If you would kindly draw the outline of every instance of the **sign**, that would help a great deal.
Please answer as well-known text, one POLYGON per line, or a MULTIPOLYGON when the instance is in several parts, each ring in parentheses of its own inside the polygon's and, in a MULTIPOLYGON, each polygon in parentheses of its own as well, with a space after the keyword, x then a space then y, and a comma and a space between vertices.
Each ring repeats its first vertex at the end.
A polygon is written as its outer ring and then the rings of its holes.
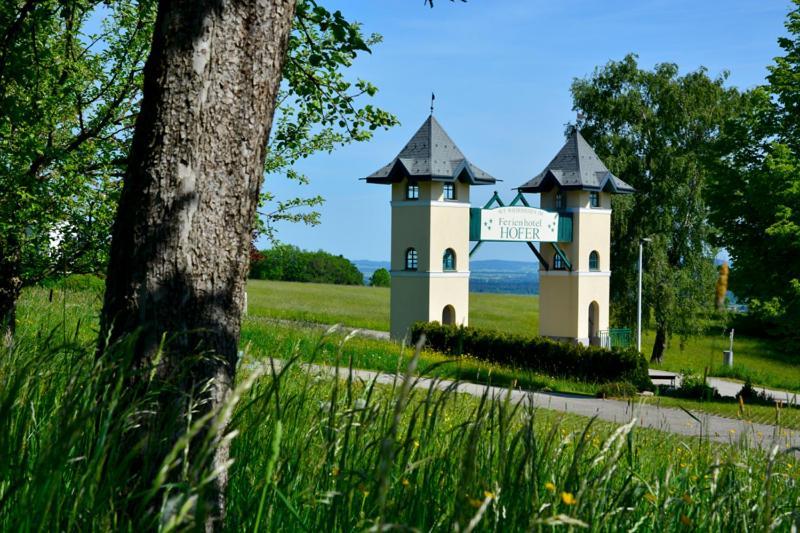
POLYGON ((470 241, 501 241, 524 242, 536 241, 541 242, 556 242, 567 239, 559 239, 559 214, 531 207, 510 206, 491 209, 471 209, 470 232, 470 241))

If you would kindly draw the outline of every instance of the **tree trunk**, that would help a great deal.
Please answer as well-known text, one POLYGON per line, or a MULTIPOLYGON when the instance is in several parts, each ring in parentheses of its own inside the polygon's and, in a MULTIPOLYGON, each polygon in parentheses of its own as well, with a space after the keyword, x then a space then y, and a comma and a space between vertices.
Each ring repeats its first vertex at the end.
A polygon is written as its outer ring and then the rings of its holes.
POLYGON ((10 346, 13 341, 16 323, 16 305, 22 289, 22 282, 20 268, 20 250, 16 240, 13 235, 9 234, 4 238, 0 238, 0 341, 3 346, 10 346))
POLYGON ((661 363, 666 347, 667 338, 665 325, 658 323, 656 329, 656 335, 650 361, 652 363, 661 363))
MULTIPOLYGON (((113 233, 99 345, 99 352, 135 332, 134 366, 142 369, 154 363, 163 335, 170 333, 170 341, 158 361, 157 375, 167 380, 181 374, 180 387, 187 389, 211 382, 206 409, 213 409, 224 401, 234 380, 250 242, 268 140, 294 9, 294 0, 160 0, 151 52, 145 67, 142 106, 137 121, 113 233), (199 364, 190 363, 200 352, 216 356, 199 364)), ((207 500, 214 528, 224 519, 225 467, 207 500)), ((228 459, 227 446, 219 446, 212 466, 221 467, 228 459)), ((170 446, 150 451, 166 454, 170 446)))

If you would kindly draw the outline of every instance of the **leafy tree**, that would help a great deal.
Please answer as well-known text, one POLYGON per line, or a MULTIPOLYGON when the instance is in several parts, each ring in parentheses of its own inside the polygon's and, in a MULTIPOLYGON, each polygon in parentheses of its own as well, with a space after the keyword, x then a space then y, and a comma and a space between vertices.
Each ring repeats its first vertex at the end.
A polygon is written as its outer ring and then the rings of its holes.
POLYGON ((778 40, 785 54, 776 58, 769 68, 768 85, 751 90, 746 96, 746 106, 720 143, 725 156, 719 159, 709 197, 711 209, 710 217, 719 229, 719 243, 728 250, 732 259, 730 278, 731 290, 749 305, 750 312, 757 323, 772 324, 772 333, 783 337, 796 347, 800 345, 800 333, 797 327, 800 322, 800 0, 794 0, 795 8, 788 14, 786 25, 789 35, 778 40))
POLYGON ((635 55, 628 55, 621 61, 608 63, 586 79, 577 80, 571 85, 575 109, 582 113, 581 130, 611 170, 636 188, 636 195, 614 198, 612 221, 612 298, 616 320, 631 323, 635 320, 637 261, 639 240, 648 236, 653 240, 646 245, 644 286, 645 304, 655 320, 656 338, 651 357, 653 361, 661 361, 668 340, 673 333, 683 339, 700 331, 700 319, 712 306, 716 273, 710 241, 713 229, 708 225, 705 194, 708 187, 711 161, 717 156, 715 143, 722 128, 738 110, 740 97, 736 90, 724 87, 725 75, 712 80, 703 69, 680 76, 677 65, 667 63, 658 65, 651 71, 640 69, 635 55))
MULTIPOLYGON (((143 62, 150 45, 156 5, 152 0, 119 2, 109 5, 98 0, 41 1, 10 2, 0 8, 0 104, 0 189, 9 200, 0 207, 0 322, 13 329, 15 303, 22 287, 56 275, 105 271, 111 228, 141 91, 143 62), (91 18, 102 18, 102 30, 96 35, 87 32, 91 18)), ((264 169, 272 176, 284 175, 303 184, 309 180, 292 169, 293 163, 318 151, 330 151, 338 145, 369 139, 373 129, 397 124, 393 116, 370 105, 359 106, 359 96, 373 96, 377 88, 362 79, 349 83, 343 75, 356 56, 381 40, 378 35, 363 37, 359 26, 346 21, 340 13, 330 13, 305 0, 299 3, 283 76, 286 82, 279 93, 278 113, 264 169)), ((297 210, 320 205, 322 197, 277 199, 267 191, 262 194, 264 220, 256 228, 273 238, 275 221, 284 220, 316 224, 319 213, 297 210)))
POLYGON ((371 286, 378 287, 389 287, 391 284, 391 278, 390 274, 388 270, 384 268, 380 268, 375 271, 370 279, 371 286))
MULTIPOLYGON (((167 427, 188 415, 186 397, 200 397, 198 411, 190 413, 193 420, 218 420, 235 376, 248 253, 256 217, 270 131, 282 78, 290 67, 286 50, 309 50, 309 56, 286 81, 289 88, 319 127, 341 127, 357 140, 363 128, 384 126, 393 120, 383 112, 354 107, 353 94, 334 77, 320 74, 350 61, 358 53, 369 49, 357 26, 351 24, 338 12, 331 13, 311 0, 297 1, 297 23, 293 28, 295 0, 271 0, 220 4, 213 0, 173 2, 160 1, 150 54, 145 67, 141 109, 138 115, 114 227, 98 351, 115 353, 125 345, 133 350, 132 374, 124 378, 129 387, 141 382, 142 368, 171 385, 160 389, 151 421, 131 429, 132 443, 152 443, 141 451, 147 462, 134 466, 131 492, 154 476, 166 451, 155 428, 167 427), (294 39, 307 40, 307 46, 293 47, 294 39)), ((186 505, 197 495, 196 516, 213 528, 223 516, 229 441, 220 435, 212 457, 189 457, 215 473, 199 495, 184 494, 186 505)), ((206 424, 196 439, 205 439, 213 427, 225 427, 225 419, 206 424)), ((290 144, 290 153, 302 153, 303 147, 290 144)))
POLYGON ((149 47, 150 31, 155 9, 154 2, 126 0, 110 3, 93 0, 12 0, 0 4, 0 196, 4 199, 0 203, 0 323, 13 332, 16 301, 24 284, 36 282, 56 272, 97 272, 104 264, 120 174, 136 109, 143 61, 149 47), (89 19, 101 11, 104 19, 99 33, 87 32, 89 19))

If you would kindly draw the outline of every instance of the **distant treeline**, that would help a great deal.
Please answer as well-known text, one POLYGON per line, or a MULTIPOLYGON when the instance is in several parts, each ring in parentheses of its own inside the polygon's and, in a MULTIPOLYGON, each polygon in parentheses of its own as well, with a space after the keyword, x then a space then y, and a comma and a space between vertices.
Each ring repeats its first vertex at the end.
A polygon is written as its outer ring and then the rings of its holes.
POLYGON ((251 254, 250 278, 257 279, 353 285, 364 285, 363 275, 353 263, 341 255, 337 256, 320 250, 315 252, 302 250, 295 246, 289 245, 278 245, 270 249, 261 251, 253 250, 251 254))

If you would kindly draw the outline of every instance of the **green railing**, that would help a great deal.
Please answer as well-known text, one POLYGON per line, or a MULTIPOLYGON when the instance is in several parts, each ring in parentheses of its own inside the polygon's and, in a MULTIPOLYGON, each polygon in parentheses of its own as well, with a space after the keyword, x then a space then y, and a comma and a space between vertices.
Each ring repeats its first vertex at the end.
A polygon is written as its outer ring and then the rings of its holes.
POLYGON ((614 328, 599 332, 599 346, 606 348, 627 348, 632 346, 632 333, 630 328, 614 328))

